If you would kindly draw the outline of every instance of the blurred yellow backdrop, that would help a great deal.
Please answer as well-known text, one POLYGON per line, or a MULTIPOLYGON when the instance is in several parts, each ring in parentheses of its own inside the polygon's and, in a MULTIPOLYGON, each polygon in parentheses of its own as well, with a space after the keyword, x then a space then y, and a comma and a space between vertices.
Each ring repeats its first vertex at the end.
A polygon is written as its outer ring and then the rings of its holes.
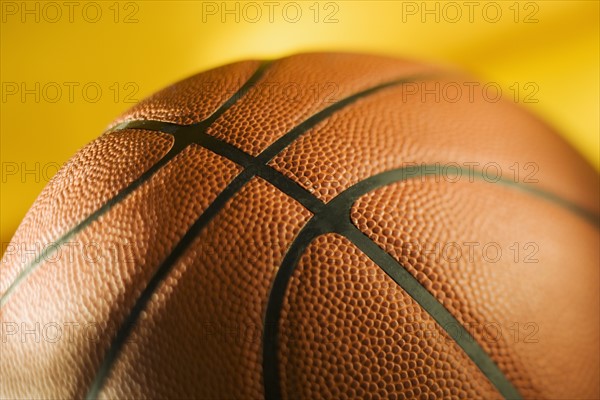
POLYGON ((134 102, 177 80, 199 71, 238 59, 280 56, 299 51, 330 50, 358 51, 402 56, 456 65, 470 71, 484 81, 500 83, 506 95, 513 96, 518 85, 519 103, 528 93, 533 101, 523 104, 550 122, 598 169, 599 161, 599 3, 595 1, 498 1, 494 2, 380 1, 310 1, 223 2, 219 1, 74 1, 68 2, 2 1, 1 42, 1 143, 2 175, 0 199, 1 239, 4 247, 35 198, 56 169, 82 146, 99 135, 110 121, 134 102))

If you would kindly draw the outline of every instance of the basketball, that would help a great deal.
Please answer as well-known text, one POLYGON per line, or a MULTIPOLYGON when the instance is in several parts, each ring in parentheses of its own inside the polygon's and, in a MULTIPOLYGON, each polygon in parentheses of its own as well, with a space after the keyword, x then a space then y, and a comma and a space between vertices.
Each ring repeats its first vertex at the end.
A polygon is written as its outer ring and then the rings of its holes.
POLYGON ((0 346, 0 398, 237 399, 484 399, 599 398, 599 188, 597 172, 545 122, 468 74, 433 64, 380 56, 343 53, 305 53, 267 61, 241 61, 193 75, 137 103, 67 162, 41 192, 7 247, 0 268, 0 315, 3 331, 0 346))

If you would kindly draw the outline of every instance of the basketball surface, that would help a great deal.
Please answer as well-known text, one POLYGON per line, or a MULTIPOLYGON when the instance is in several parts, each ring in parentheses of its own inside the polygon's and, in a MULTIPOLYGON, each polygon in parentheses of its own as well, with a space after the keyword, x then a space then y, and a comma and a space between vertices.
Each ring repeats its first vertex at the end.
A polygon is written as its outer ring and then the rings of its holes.
POLYGON ((0 345, 0 398, 207 398, 216 399, 589 398, 600 397, 598 240, 599 191, 597 173, 547 125, 509 101, 493 99, 470 77, 427 64, 368 55, 321 53, 296 55, 268 62, 244 61, 210 70, 175 84, 142 101, 116 120, 107 132, 77 153, 47 185, 21 224, 2 260, 0 279, 2 338, 0 345))

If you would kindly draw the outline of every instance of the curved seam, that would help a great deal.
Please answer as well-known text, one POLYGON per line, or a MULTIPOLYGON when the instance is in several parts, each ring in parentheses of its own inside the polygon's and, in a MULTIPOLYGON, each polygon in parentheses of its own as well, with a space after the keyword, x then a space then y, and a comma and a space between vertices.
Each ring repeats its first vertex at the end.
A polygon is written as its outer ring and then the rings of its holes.
POLYGON ((425 165, 397 168, 379 173, 362 180, 354 184, 350 187, 346 189, 329 202, 328 205, 335 205, 338 207, 351 207, 353 201, 377 188, 391 184, 411 179, 427 177, 439 177, 449 172, 453 172, 462 174, 469 171, 469 177, 490 184, 498 184, 505 187, 523 192, 530 195, 554 204, 580 217, 596 227, 600 228, 599 217, 586 209, 551 192, 536 188, 532 186, 502 178, 494 182, 488 180, 483 170, 477 170, 473 169, 467 170, 455 166, 445 167, 439 163, 425 165))
POLYGON ((13 292, 26 278, 29 274, 33 272, 36 268, 44 259, 52 254, 63 244, 91 224, 108 211, 115 205, 119 203, 139 187, 176 156, 181 150, 174 142, 164 156, 132 182, 122 189, 99 208, 57 239, 53 246, 49 246, 25 266, 5 291, 0 298, 0 309, 5 305, 13 292))
POLYGON ((177 244, 156 270, 120 326, 108 349, 89 389, 85 399, 93 399, 97 398, 107 378, 123 347, 126 343, 137 321, 158 288, 171 271, 171 268, 205 226, 214 218, 221 209, 239 189, 247 183, 248 174, 242 171, 215 199, 186 232, 177 244))
MULTIPOLYGON (((112 339, 86 395, 86 399, 93 399, 97 398, 121 350, 133 328, 135 323, 153 294, 170 270, 170 268, 202 229, 220 210, 227 202, 249 179, 247 170, 242 170, 217 196, 213 201, 200 215, 189 228, 173 249, 159 265, 147 284, 120 326, 114 338, 112 339)), ((166 126, 172 126, 174 135, 183 132, 183 136, 188 138, 186 145, 191 142, 202 145, 202 140, 198 141, 197 135, 201 136, 208 127, 240 98, 244 96, 258 81, 263 75, 265 71, 273 62, 261 62, 261 64, 253 74, 236 93, 232 96, 212 115, 207 119, 197 124, 177 127, 170 123, 166 126)), ((160 125, 150 121, 141 123, 150 127, 160 125)), ((120 126, 130 126, 136 122, 126 122, 120 126)))
MULTIPOLYGON (((222 207, 230 199, 234 196, 241 187, 257 174, 270 182, 290 181, 290 191, 297 193, 298 198, 290 196, 307 207, 318 207, 319 200, 306 191, 299 185, 264 164, 273 152, 273 148, 283 149, 318 123, 326 119, 334 113, 357 100, 388 87, 410 82, 410 78, 403 78, 384 83, 356 93, 318 112, 294 128, 268 147, 256 157, 251 156, 237 148, 205 133, 206 129, 211 124, 205 124, 205 129, 198 133, 192 126, 183 125, 179 127, 171 123, 164 125, 175 134, 195 135, 193 142, 228 158, 232 161, 243 160, 242 164, 245 168, 224 190, 219 196, 219 202, 208 207, 212 210, 209 216, 205 216, 206 211, 196 220, 166 259, 160 264, 151 280, 152 285, 146 287, 142 295, 136 301, 132 310, 119 330, 111 345, 86 397, 89 399, 97 397, 122 347, 133 328, 138 317, 154 291, 166 276, 179 257, 202 229, 222 207)), ((122 129, 133 126, 142 126, 146 128, 161 128, 161 123, 150 120, 126 121, 115 128, 122 129)))
MULTIPOLYGON (((325 206, 325 210, 320 211, 304 226, 319 225, 319 220, 331 227, 326 229, 324 224, 321 229, 311 228, 317 232, 338 232, 353 240, 359 249, 368 256, 420 304, 424 303, 426 311, 438 322, 450 321, 460 329, 460 338, 471 338, 465 328, 439 303, 432 303, 432 296, 404 267, 357 228, 350 218, 351 207, 358 198, 380 187, 406 180, 427 176, 440 176, 441 169, 439 165, 423 165, 395 169, 377 174, 356 183, 339 194, 325 206), (383 268, 372 256, 383 259, 388 268, 383 268), (408 291, 401 281, 410 281, 412 289, 408 291), (393 272, 390 263, 405 272, 393 272), (346 236, 348 231, 352 237, 346 236)), ((265 391, 268 399, 276 399, 281 397, 279 382, 277 352, 279 319, 284 295, 297 261, 308 244, 315 236, 308 238, 299 234, 289 247, 290 255, 286 254, 275 277, 267 302, 264 325, 263 356, 263 371, 265 383, 265 391), (298 250, 301 254, 292 254, 298 250)), ((444 328, 444 324, 440 323, 442 327, 457 343, 505 397, 518 398, 519 394, 481 347, 471 345, 463 340, 459 343, 455 335, 444 328)), ((473 176, 488 183, 499 183, 513 189, 522 190, 532 195, 556 204, 597 225, 597 218, 582 208, 551 193, 512 181, 504 180, 497 182, 486 181, 482 170, 476 172, 473 176)), ((464 172, 459 166, 457 170, 464 172)), ((285 188, 280 188, 284 193, 285 188)))
MULTIPOLYGON (((353 242, 362 252, 368 256, 426 310, 458 344, 503 395, 508 398, 519 398, 519 393, 503 374, 489 356, 475 341, 468 332, 444 306, 440 303, 397 261, 374 242, 354 225, 350 217, 351 207, 359 197, 383 186, 411 179, 427 176, 440 176, 440 165, 422 165, 391 170, 377 174, 356 183, 339 194, 326 205, 324 210, 318 212, 305 226, 318 233, 335 232, 342 234, 353 242), (458 327, 459 332, 451 332, 444 328, 449 323, 458 327), (384 268, 379 262, 384 262, 384 268), (406 286, 409 281, 408 291, 406 286)), ((267 310, 265 314, 263 348, 263 370, 267 400, 281 398, 277 357, 278 327, 283 298, 297 262, 305 248, 316 236, 306 237, 303 230, 292 243, 277 272, 267 302, 267 310)), ((473 176, 488 183, 499 183, 508 187, 523 191, 563 207, 591 222, 597 224, 597 219, 584 209, 549 192, 507 180, 492 182, 486 181, 483 171, 476 171, 473 176)), ((459 166, 456 170, 464 172, 459 166)), ((285 188, 278 187, 284 192, 285 188)))
POLYGON ((449 310, 432 294, 399 262, 350 222, 348 222, 348 227, 342 232, 338 232, 353 243, 397 284, 436 321, 441 329, 448 334, 479 369, 482 373, 504 398, 511 399, 521 399, 520 394, 488 354, 477 341, 449 310), (451 326, 455 329, 447 329, 451 326))
MULTIPOLYGON (((157 173, 160 169, 179 154, 192 142, 194 138, 190 138, 186 141, 173 135, 174 142, 161 159, 132 182, 123 188, 98 209, 78 223, 70 230, 56 239, 55 244, 40 254, 26 266, 21 271, 0 298, 0 309, 7 303, 10 296, 19 285, 46 257, 54 253, 60 246, 129 196, 135 190, 157 173)), ((144 124, 137 124, 147 126, 151 132, 159 124, 165 133, 174 133, 180 129, 175 127, 184 127, 188 129, 204 129, 226 111, 237 99, 245 94, 263 74, 271 62, 262 62, 261 64, 245 84, 232 96, 216 110, 205 120, 195 124, 187 126, 161 122, 146 120, 144 124)), ((108 130, 107 133, 124 129, 130 122, 125 122, 108 130)))

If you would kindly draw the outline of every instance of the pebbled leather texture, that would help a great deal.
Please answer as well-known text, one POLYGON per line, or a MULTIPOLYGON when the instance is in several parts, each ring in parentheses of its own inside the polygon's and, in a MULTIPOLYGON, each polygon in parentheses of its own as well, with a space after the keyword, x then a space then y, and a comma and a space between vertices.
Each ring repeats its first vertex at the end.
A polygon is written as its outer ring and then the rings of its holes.
POLYGON ((410 93, 415 89, 473 82, 472 78, 428 64, 371 55, 311 52, 269 62, 244 61, 206 71, 163 89, 120 116, 106 133, 74 155, 47 185, 21 223, 0 264, 0 398, 102 398, 303 399, 502 398, 514 391, 524 398, 600 398, 598 234, 599 194, 597 173, 546 124, 507 100, 492 103, 478 92, 458 99, 410 93), (453 176, 434 170, 385 182, 374 175, 438 164, 478 169, 494 164, 490 177, 500 168, 502 182, 453 176), (450 316, 473 337, 456 338, 455 327, 440 322, 450 316), (383 259, 408 275, 401 279, 378 261, 383 259))
POLYGON ((389 277, 347 239, 334 234, 326 234, 315 239, 305 252, 291 281, 282 316, 281 367, 284 398, 329 398, 334 399, 383 398, 500 398, 496 390, 437 323, 389 277))
POLYGON ((428 178, 411 180, 387 186, 363 196, 355 204, 352 211, 353 222, 380 246, 399 261, 464 324, 526 398, 595 398, 598 389, 599 361, 598 327, 600 320, 598 229, 561 208, 500 185, 481 182, 442 183, 428 178), (576 379, 564 380, 565 371, 578 371, 576 379))

